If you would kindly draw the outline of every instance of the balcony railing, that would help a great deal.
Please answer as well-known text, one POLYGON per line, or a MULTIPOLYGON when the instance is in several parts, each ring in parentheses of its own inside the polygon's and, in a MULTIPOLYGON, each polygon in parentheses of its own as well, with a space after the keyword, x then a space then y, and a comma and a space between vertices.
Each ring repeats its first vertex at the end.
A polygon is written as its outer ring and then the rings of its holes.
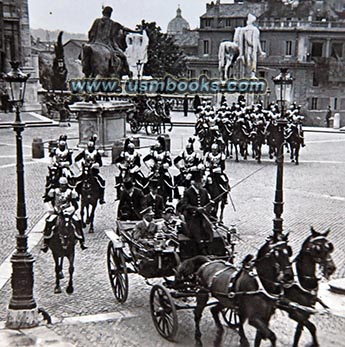
POLYGON ((258 26, 262 29, 271 28, 344 28, 345 30, 345 21, 318 21, 296 20, 271 20, 267 19, 269 20, 261 20, 258 22, 258 26))

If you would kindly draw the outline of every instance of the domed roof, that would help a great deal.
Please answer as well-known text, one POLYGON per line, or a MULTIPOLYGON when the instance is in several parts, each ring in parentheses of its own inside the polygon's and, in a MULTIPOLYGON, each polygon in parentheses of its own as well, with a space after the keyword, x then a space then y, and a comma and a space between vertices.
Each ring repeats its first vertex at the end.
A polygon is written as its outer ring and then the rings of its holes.
POLYGON ((188 22, 182 16, 180 7, 178 7, 176 17, 171 20, 168 25, 167 29, 167 33, 173 35, 178 34, 182 34, 185 28, 186 29, 190 30, 190 26, 188 22))

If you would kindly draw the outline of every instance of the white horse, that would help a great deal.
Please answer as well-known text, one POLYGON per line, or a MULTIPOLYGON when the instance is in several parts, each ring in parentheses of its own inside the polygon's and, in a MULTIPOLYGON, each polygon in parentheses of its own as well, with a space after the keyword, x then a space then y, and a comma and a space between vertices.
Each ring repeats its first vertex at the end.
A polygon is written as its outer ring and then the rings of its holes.
POLYGON ((218 54, 219 68, 220 78, 223 80, 233 77, 233 71, 230 75, 230 68, 232 69, 233 68, 236 61, 240 55, 240 49, 239 45, 235 42, 228 41, 224 41, 220 43, 218 54))

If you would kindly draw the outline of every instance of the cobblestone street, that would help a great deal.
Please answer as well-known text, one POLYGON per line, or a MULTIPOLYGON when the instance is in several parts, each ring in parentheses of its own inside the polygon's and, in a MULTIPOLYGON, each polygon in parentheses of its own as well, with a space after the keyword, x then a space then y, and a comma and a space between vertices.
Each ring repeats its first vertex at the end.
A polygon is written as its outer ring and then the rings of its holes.
MULTIPOLYGON (((127 303, 120 305, 114 299, 107 273, 106 255, 108 240, 103 230, 114 228, 117 204, 115 200, 114 177, 117 172, 115 166, 110 164, 111 156, 107 156, 101 172, 107 182, 105 199, 107 203, 97 208, 94 234, 86 233, 86 242, 89 248, 83 252, 77 246, 74 279, 75 292, 69 296, 65 291, 68 275, 66 260, 62 294, 54 294, 55 275, 53 258, 50 253, 41 253, 39 244, 31 251, 35 258, 35 298, 39 306, 45 309, 53 318, 53 324, 46 327, 66 341, 78 347, 104 346, 174 346, 156 333, 150 314, 149 301, 150 286, 138 275, 129 275, 130 291, 127 303)), ((300 165, 296 166, 289 162, 288 153, 285 157, 284 178, 284 230, 290 232, 289 239, 295 255, 310 231, 310 226, 321 232, 331 228, 329 239, 334 243, 335 249, 333 256, 337 269, 334 277, 345 277, 345 240, 343 236, 345 201, 344 171, 345 167, 345 134, 305 132, 306 147, 301 150, 300 165)), ((225 225, 235 224, 242 240, 237 243, 236 262, 240 262, 249 252, 255 254, 258 248, 272 231, 273 207, 276 173, 276 166, 273 160, 269 160, 265 146, 263 164, 258 164, 251 158, 237 163, 232 159, 227 159, 226 168, 232 188, 231 195, 236 208, 236 213, 230 203, 226 206, 225 225)), ((31 142, 34 137, 39 137, 46 141, 54 139, 64 132, 70 137, 69 145, 72 149, 77 143, 78 130, 76 122, 69 128, 56 128, 26 129, 23 135, 24 140, 27 214, 29 218, 29 231, 44 216, 43 195, 48 162, 46 149, 46 158, 38 160, 31 159, 31 142)), ((15 138, 12 130, 0 130, 0 189, 1 193, 0 206, 2 212, 0 216, 0 264, 10 255, 15 245, 16 178, 15 173, 15 138)), ((311 319, 317 326, 321 347, 345 346, 345 317, 317 314, 311 319)), ((292 346, 295 323, 278 310, 270 323, 278 338, 277 346, 292 346)), ((178 311, 179 325, 178 346, 194 346, 194 324, 192 311, 178 311)), ((175 127, 170 135, 171 141, 171 151, 174 156, 181 151, 188 138, 195 130, 191 127, 175 127)), ((204 346, 211 346, 216 327, 207 308, 202 321, 202 327, 204 346)), ((0 321, 6 320, 6 310, 11 294, 11 288, 9 280, 0 291, 0 321)), ((239 346, 238 334, 227 328, 224 337, 223 346, 239 346)), ((304 346, 312 340, 306 330, 302 335, 300 346, 304 346)), ((152 140, 142 136, 141 147, 152 144, 152 140)), ((253 344, 253 329, 246 326, 251 345, 253 344)), ((174 114, 177 120, 181 119, 181 114, 174 114)), ((149 149, 144 147, 141 153, 147 153, 149 149)), ((7 346, 0 339, 0 347, 7 346)), ((261 346, 270 346, 266 340, 261 346)), ((193 114, 187 121, 192 121, 193 114)))

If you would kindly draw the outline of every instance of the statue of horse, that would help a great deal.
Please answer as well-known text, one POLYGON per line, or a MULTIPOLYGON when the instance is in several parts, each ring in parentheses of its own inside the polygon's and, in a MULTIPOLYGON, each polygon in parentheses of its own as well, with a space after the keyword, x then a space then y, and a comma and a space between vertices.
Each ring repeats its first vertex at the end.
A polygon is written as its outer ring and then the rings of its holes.
POLYGON ((220 78, 223 80, 234 77, 233 76, 233 72, 229 69, 233 69, 234 65, 236 62, 240 54, 240 50, 239 45, 235 42, 227 41, 220 42, 218 54, 219 68, 220 78))
POLYGON ((311 233, 304 242, 299 253, 293 262, 293 266, 295 277, 295 281, 291 286, 284 289, 284 297, 286 301, 279 304, 279 308, 287 312, 290 318, 298 323, 296 329, 293 346, 297 347, 301 335, 304 327, 308 329, 312 336, 313 341, 311 345, 315 347, 319 346, 316 334, 316 327, 309 319, 314 306, 318 301, 323 307, 327 308, 317 296, 319 278, 316 273, 316 268, 318 264, 322 270, 323 276, 327 279, 333 274, 336 268, 332 259, 331 254, 334 249, 333 244, 326 239, 330 231, 329 229, 323 234, 317 232, 311 227, 311 233), (290 305, 290 303, 297 303, 297 306, 290 305), (312 308, 309 312, 304 308, 312 308), (299 309, 298 305, 302 305, 299 309))
POLYGON ((113 51, 105 45, 101 44, 94 43, 92 44, 85 44, 82 49, 82 55, 81 53, 82 63, 82 70, 86 78, 98 78, 96 77, 108 78, 112 77, 121 79, 121 77, 125 74, 124 69, 123 63, 120 57, 113 51))
POLYGON ((75 254, 75 246, 77 239, 75 232, 75 227, 72 220, 72 217, 65 215, 62 212, 58 214, 56 219, 55 224, 52 228, 52 236, 47 240, 48 246, 51 249, 55 263, 55 269, 56 283, 54 291, 54 294, 61 293, 60 281, 63 277, 63 260, 65 256, 69 261, 69 281, 66 290, 67 294, 72 294, 74 290, 73 285, 74 260, 75 254))
POLYGON ((283 291, 283 285, 291 283, 293 279, 290 258, 292 251, 287 242, 287 235, 271 236, 259 250, 255 259, 250 255, 245 258, 242 269, 238 270, 232 265, 221 261, 210 261, 207 257, 199 256, 186 260, 177 267, 177 281, 193 274, 197 274, 200 289, 196 295, 197 305, 194 312, 195 322, 195 338, 197 346, 202 346, 200 326, 201 317, 210 295, 219 301, 211 310, 214 319, 217 327, 217 332, 213 346, 220 346, 224 330, 219 318, 219 314, 227 309, 237 310, 239 321, 239 330, 241 347, 249 346, 243 327, 246 320, 257 329, 255 341, 255 347, 260 346, 261 340, 268 338, 272 346, 276 346, 276 337, 273 331, 269 329, 269 321, 275 310, 276 303, 283 291))
POLYGON ((81 199, 81 203, 80 210, 82 225, 84 227, 89 224, 90 225, 89 232, 92 233, 94 232, 94 221, 95 211, 99 200, 101 196, 100 188, 99 184, 93 174, 90 164, 83 164, 83 168, 81 176, 78 177, 77 180, 76 190, 79 195, 81 199), (86 220, 84 220, 84 214, 86 211, 86 220))

